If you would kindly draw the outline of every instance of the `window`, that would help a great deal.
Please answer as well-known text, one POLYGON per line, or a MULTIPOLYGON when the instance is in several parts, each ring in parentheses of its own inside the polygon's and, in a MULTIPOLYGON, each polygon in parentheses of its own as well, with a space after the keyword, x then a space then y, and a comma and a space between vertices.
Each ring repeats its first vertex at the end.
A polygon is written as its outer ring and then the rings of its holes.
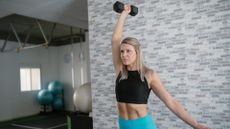
POLYGON ((21 91, 27 91, 40 90, 41 88, 41 81, 40 68, 34 68, 22 67, 24 68, 20 68, 20 77, 21 91))

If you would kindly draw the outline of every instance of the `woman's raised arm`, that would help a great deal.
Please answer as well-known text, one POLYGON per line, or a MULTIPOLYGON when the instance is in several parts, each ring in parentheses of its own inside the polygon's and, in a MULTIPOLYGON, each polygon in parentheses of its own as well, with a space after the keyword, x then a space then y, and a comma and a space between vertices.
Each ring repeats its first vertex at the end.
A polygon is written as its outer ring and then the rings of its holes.
POLYGON ((129 13, 130 13, 131 9, 130 5, 124 5, 124 9, 122 13, 121 13, 119 18, 116 24, 112 37, 112 54, 113 62, 116 74, 118 75, 119 71, 120 73, 122 63, 120 57, 120 44, 122 37, 123 25, 124 27, 125 20, 129 13))

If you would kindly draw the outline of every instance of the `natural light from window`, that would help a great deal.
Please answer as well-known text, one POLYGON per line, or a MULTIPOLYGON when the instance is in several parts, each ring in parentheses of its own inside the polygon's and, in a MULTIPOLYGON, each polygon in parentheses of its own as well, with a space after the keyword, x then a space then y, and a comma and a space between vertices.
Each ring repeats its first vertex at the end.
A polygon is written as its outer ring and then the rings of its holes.
POLYGON ((20 80, 21 88, 20 86, 21 91, 27 91, 40 90, 41 88, 41 79, 40 68, 20 68, 20 80))

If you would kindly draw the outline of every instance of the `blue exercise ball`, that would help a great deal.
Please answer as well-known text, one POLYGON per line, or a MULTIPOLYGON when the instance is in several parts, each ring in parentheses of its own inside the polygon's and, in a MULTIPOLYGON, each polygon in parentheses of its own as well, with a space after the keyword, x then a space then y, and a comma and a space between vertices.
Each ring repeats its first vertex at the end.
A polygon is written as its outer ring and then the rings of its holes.
POLYGON ((56 98, 53 103, 53 108, 56 110, 61 110, 63 107, 63 102, 61 98, 56 98))
POLYGON ((39 91, 37 96, 38 102, 42 105, 47 105, 52 104, 53 98, 53 97, 52 93, 45 89, 43 89, 39 91))
POLYGON ((57 81, 53 81, 48 84, 48 89, 54 96, 55 97, 58 95, 62 94, 63 86, 63 84, 61 82, 57 81))

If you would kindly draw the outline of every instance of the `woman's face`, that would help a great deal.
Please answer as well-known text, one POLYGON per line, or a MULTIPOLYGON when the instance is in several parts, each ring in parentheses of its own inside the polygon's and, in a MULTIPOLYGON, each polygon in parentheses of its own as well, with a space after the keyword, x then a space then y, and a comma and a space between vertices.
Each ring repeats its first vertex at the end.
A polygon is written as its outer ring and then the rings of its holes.
POLYGON ((127 44, 121 44, 120 53, 121 59, 123 64, 126 65, 133 65, 136 61, 136 55, 137 57, 136 52, 134 46, 127 44))

